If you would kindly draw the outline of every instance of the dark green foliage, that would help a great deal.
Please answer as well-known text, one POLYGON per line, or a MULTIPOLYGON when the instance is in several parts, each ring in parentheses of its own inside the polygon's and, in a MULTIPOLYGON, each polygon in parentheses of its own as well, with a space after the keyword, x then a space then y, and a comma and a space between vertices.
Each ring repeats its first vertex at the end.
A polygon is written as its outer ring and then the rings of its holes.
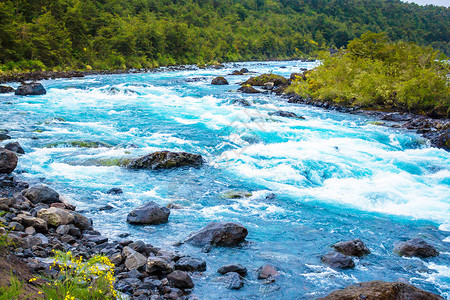
POLYGON ((354 105, 373 108, 390 109, 423 113, 433 110, 444 116, 448 116, 450 112, 450 87, 448 83, 447 75, 450 71, 450 65, 444 56, 430 47, 421 47, 414 43, 400 42, 389 42, 385 35, 369 32, 356 39, 352 40, 348 45, 347 50, 342 50, 335 56, 323 55, 323 64, 306 74, 305 78, 299 78, 285 91, 296 93, 304 97, 311 97, 317 100, 334 102, 346 105, 354 105))
POLYGON ((450 12, 448 8, 433 6, 420 6, 395 0, 223 0, 72 0, 0 0, 0 66, 0 70, 7 71, 51 69, 89 69, 146 68, 162 65, 193 63, 203 64, 215 61, 237 61, 241 60, 297 58, 332 47, 341 48, 350 40, 369 30, 376 32, 385 31, 392 40, 414 41, 422 45, 430 45, 449 55, 450 12))

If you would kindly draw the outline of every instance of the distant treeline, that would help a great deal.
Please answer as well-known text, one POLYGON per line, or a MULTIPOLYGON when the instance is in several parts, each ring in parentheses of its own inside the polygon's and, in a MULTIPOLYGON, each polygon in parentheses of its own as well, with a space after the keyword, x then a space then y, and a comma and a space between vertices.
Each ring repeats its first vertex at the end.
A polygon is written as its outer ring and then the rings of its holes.
POLYGON ((96 0, 0 0, 0 70, 6 71, 42 69, 90 69, 147 68, 162 65, 195 63, 200 64, 216 61, 233 61, 300 58, 327 48, 340 48, 366 31, 385 32, 391 40, 413 41, 421 45, 430 45, 446 54, 450 54, 449 38, 450 34, 450 9, 436 6, 420 6, 395 0, 96 0))

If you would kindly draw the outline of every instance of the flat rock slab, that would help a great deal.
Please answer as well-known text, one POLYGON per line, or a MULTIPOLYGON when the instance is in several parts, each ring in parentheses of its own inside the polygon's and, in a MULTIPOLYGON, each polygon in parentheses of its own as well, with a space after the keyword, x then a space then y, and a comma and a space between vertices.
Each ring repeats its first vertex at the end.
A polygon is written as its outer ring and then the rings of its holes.
POLYGON ((160 169, 169 169, 183 167, 198 167, 203 164, 203 160, 202 155, 183 152, 158 151, 154 153, 131 160, 126 166, 132 169, 149 169, 153 170, 160 169))
POLYGON ((418 300, 445 300, 441 297, 422 290, 412 285, 404 283, 397 282, 371 281, 369 282, 365 282, 349 286, 344 289, 336 291, 320 299, 327 300, 359 300, 363 299, 370 300, 401 300, 405 299, 418 300))
POLYGON ((186 240, 186 242, 197 246, 232 246, 237 245, 243 241, 248 234, 247 229, 241 225, 237 223, 217 222, 212 222, 200 230, 191 234, 186 240))

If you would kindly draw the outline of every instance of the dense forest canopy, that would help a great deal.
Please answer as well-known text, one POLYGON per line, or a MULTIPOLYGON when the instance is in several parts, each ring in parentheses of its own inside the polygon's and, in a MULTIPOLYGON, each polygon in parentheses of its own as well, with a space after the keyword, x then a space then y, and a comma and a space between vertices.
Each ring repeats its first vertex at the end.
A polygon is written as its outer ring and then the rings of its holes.
POLYGON ((211 61, 231 61, 265 59, 283 59, 299 57, 332 47, 339 48, 366 31, 386 32, 391 40, 413 41, 421 45, 430 45, 446 54, 450 53, 449 39, 450 33, 450 9, 431 5, 421 6, 394 0, 96 0, 0 0, 0 63, 3 70, 71 68, 76 69, 94 68, 99 69, 150 67, 160 65, 194 63, 207 63, 211 61))

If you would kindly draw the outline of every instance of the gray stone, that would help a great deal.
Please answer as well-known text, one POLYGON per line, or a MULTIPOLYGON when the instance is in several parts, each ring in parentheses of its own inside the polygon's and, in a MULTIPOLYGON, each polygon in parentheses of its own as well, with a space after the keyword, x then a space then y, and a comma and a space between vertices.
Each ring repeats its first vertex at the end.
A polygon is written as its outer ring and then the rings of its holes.
POLYGON ((198 167, 203 164, 203 160, 202 155, 182 152, 159 151, 150 154, 133 160, 127 165, 128 168, 137 169, 168 169, 182 167, 198 167))
POLYGON ((44 219, 47 223, 49 225, 57 227, 61 225, 65 225, 70 224, 74 222, 74 216, 68 211, 67 210, 54 207, 51 207, 47 209, 42 209, 38 211, 37 216, 39 218, 44 219))
POLYGON ((129 271, 130 270, 138 269, 142 267, 147 264, 147 259, 145 256, 138 252, 133 250, 130 247, 131 252, 126 256, 125 265, 129 271))
POLYGON ((20 95, 24 96, 29 95, 41 95, 46 94, 46 90, 45 89, 41 83, 33 82, 31 83, 22 83, 15 91, 15 95, 20 95))
POLYGON ((191 272, 198 271, 205 271, 206 269, 206 262, 196 258, 188 257, 181 257, 175 264, 175 269, 178 270, 191 272))
POLYGON ((237 289, 235 290, 242 288, 244 285, 244 283, 241 276, 238 273, 234 272, 228 272, 225 276, 225 280, 227 284, 227 288, 230 289, 237 289))
POLYGON ((151 201, 142 206, 135 209, 128 214, 127 218, 127 222, 131 224, 141 224, 154 225, 163 223, 167 223, 170 214, 170 210, 168 208, 159 206, 157 203, 151 201))
POLYGON ((219 268, 217 272, 221 274, 226 274, 230 272, 235 272, 242 276, 246 276, 247 274, 247 268, 239 264, 229 264, 231 265, 226 265, 219 268))
POLYGON ((37 185, 39 186, 34 186, 27 189, 22 192, 22 195, 35 204, 40 203, 49 204, 62 202, 60 200, 59 194, 55 191, 47 186, 43 185, 37 185))
POLYGON ((202 229, 190 235, 186 240, 186 242, 199 246, 205 246, 209 245, 214 246, 232 246, 237 245, 243 241, 244 241, 248 233, 247 229, 241 225, 237 223, 217 222, 210 223, 202 229))
POLYGON ((271 277, 273 278, 274 277, 278 276, 279 274, 278 270, 273 266, 271 265, 264 265, 257 270, 257 278, 260 279, 267 279, 271 277))
POLYGON ((6 149, 19 154, 25 154, 25 152, 24 150, 18 142, 11 142, 4 145, 5 149, 6 149))
POLYGON ((172 286, 183 290, 186 289, 190 289, 194 287, 194 284, 190 276, 186 272, 177 270, 167 275, 167 278, 172 286))
POLYGON ((227 85, 229 84, 227 80, 222 76, 217 76, 219 77, 214 78, 211 83, 213 85, 227 85))
POLYGON ((166 273, 173 272, 174 268, 173 264, 164 258, 162 257, 148 257, 147 261, 146 270, 149 274, 161 272, 166 273))

